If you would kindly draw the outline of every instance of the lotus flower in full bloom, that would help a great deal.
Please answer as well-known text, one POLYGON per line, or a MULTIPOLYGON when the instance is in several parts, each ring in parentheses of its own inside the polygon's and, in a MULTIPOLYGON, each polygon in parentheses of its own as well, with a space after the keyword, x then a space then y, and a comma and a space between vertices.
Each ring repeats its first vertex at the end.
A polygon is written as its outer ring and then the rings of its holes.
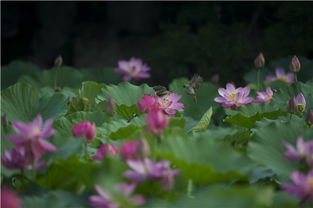
POLYGON ((99 148, 96 150, 96 154, 93 156, 92 157, 93 160, 100 160, 106 156, 107 154, 116 155, 118 154, 118 151, 115 145, 107 143, 105 144, 101 144, 99 148))
MULTIPOLYGON (((99 195, 94 195, 89 197, 90 205, 91 205, 96 208, 121 208, 123 207, 116 197, 115 197, 110 193, 99 185, 95 185, 95 188, 98 194, 99 195)), ((133 205, 139 205, 144 204, 145 200, 143 195, 132 195, 133 192, 136 187, 136 183, 119 183, 116 188, 121 194, 124 202, 127 201, 133 205)))
POLYGON ((293 183, 286 183, 282 184, 282 188, 292 194, 300 198, 301 199, 300 204, 303 204, 305 201, 310 200, 313 204, 313 169, 312 169, 307 173, 309 174, 305 175, 298 171, 297 170, 292 172, 291 177, 293 183))
POLYGON ((179 101, 179 100, 182 96, 176 93, 171 93, 160 99, 158 100, 160 107, 165 113, 171 116, 174 116, 176 112, 176 110, 185 108, 184 107, 184 104, 177 101, 179 101))
POLYGON ((256 92, 258 96, 257 95, 256 99, 253 101, 257 103, 267 102, 267 103, 271 102, 273 96, 273 92, 270 87, 267 87, 265 92, 260 92, 258 91, 256 92))
POLYGON ((72 132, 73 136, 83 136, 88 140, 86 141, 91 141, 96 135, 96 127, 95 123, 93 123, 89 121, 85 120, 86 121, 83 121, 78 124, 73 124, 72 127, 72 132))
POLYGON ((226 90, 225 88, 220 88, 219 87, 218 92, 221 96, 222 97, 216 97, 214 100, 215 102, 222 103, 222 106, 226 108, 235 108, 239 106, 245 105, 245 104, 253 102, 255 100, 251 97, 249 97, 250 89, 249 87, 243 87, 245 88, 239 87, 240 88, 235 88, 234 84, 230 83, 229 82, 226 86, 226 90))
MULTIPOLYGON (((47 151, 55 151, 57 150, 55 146, 49 142, 44 139, 49 137, 56 133, 56 132, 52 127, 53 120, 51 119, 47 120, 43 126, 43 124, 41 115, 37 115, 35 119, 31 122, 27 123, 18 121, 12 123, 13 129, 18 133, 4 136, 8 138, 18 147, 22 146, 26 148, 26 151, 30 151, 37 160, 47 151)), ((15 151, 20 151, 19 149, 15 151)))
POLYGON ((163 129, 167 127, 168 123, 168 118, 164 115, 163 111, 162 111, 158 109, 153 109, 152 111, 148 113, 146 117, 147 129, 150 133, 157 134, 163 130, 163 129))
POLYGON ((22 201, 15 191, 13 189, 4 187, 1 187, 1 208, 22 208, 22 201))
POLYGON ((268 75, 266 78, 267 81, 273 81, 278 80, 289 83, 293 83, 295 80, 294 75, 295 74, 291 72, 285 73, 285 70, 282 68, 277 68, 275 72, 276 74, 276 76, 272 75, 268 75))
POLYGON ((298 137, 297 140, 296 147, 295 147, 289 143, 286 142, 282 144, 287 148, 288 151, 284 154, 285 157, 289 159, 298 160, 304 158, 305 158, 308 164, 313 167, 313 140, 312 140, 305 142, 303 138, 304 137, 298 137))
POLYGON ((148 65, 144 64, 142 60, 137 58, 132 58, 128 61, 124 60, 120 60, 118 63, 118 67, 114 70, 117 72, 122 74, 123 76, 123 80, 126 81, 130 81, 131 79, 135 79, 137 80, 145 78, 150 78, 150 74, 147 72, 151 69, 150 68, 148 65))
POLYGON ((127 163, 133 170, 126 171, 123 175, 128 178, 134 181, 135 182, 141 182, 147 179, 157 180, 161 181, 162 185, 164 189, 169 189, 172 187, 175 176, 180 173, 180 171, 176 169, 172 170, 169 169, 170 165, 169 161, 163 160, 159 162, 157 162, 148 158, 146 158, 142 160, 127 160, 127 163))

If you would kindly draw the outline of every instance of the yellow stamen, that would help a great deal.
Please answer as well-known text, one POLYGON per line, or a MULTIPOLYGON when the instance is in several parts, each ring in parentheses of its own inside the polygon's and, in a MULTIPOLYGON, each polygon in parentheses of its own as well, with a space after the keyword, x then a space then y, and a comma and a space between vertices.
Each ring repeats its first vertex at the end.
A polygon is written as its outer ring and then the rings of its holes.
POLYGON ((33 131, 33 135, 39 134, 41 130, 41 128, 37 127, 35 127, 33 131))
POLYGON ((282 76, 277 79, 284 82, 287 82, 288 84, 288 79, 284 76, 282 76))
POLYGON ((238 92, 234 91, 227 96, 233 101, 235 100, 235 97, 237 93, 238 92))
POLYGON ((307 181, 310 188, 311 186, 313 189, 313 177, 309 177, 307 181))

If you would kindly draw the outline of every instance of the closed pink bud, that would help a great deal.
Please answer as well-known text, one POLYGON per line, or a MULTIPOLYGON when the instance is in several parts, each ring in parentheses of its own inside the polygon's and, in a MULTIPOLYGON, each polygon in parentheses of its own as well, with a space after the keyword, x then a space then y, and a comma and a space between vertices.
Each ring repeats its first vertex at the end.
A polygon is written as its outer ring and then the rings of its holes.
POLYGON ((297 110, 297 106, 295 97, 294 96, 290 98, 288 102, 288 110, 291 112, 296 112, 297 110))
POLYGON ((91 123, 90 121, 83 121, 78 124, 73 124, 72 127, 72 134, 75 136, 83 136, 89 141, 91 141, 96 135, 96 127, 95 123, 91 123))
POLYGON ((220 79, 219 74, 215 73, 211 78, 211 82, 217 84, 218 84, 218 83, 220 79))
POLYGON ((260 68, 264 66, 265 64, 265 59, 263 53, 259 53, 259 54, 256 58, 254 62, 255 62, 255 66, 258 68, 260 68))
POLYGON ((137 146, 136 150, 138 155, 140 158, 144 158, 148 156, 150 153, 150 149, 149 144, 145 138, 142 137, 138 139, 137 146))
POLYGON ((106 102, 105 107, 106 112, 107 112, 112 115, 116 112, 116 105, 114 99, 111 97, 109 97, 106 102))
POLYGON ((290 67, 291 71, 294 72, 299 72, 301 67, 300 61, 299 60, 297 56, 294 56, 292 59, 292 61, 290 67))
POLYGON ((168 118, 166 117, 165 116, 162 111, 158 109, 155 109, 148 113, 148 114, 146 118, 147 125, 148 127, 148 131, 151 133, 156 134, 163 130, 163 129, 167 127, 168 123, 168 118))
POLYGON ((63 64, 63 60, 62 56, 58 56, 55 60, 55 66, 59 67, 63 64))
POLYGON ((306 101, 304 96, 301 92, 297 94, 295 98, 297 108, 300 112, 304 112, 306 105, 306 101))

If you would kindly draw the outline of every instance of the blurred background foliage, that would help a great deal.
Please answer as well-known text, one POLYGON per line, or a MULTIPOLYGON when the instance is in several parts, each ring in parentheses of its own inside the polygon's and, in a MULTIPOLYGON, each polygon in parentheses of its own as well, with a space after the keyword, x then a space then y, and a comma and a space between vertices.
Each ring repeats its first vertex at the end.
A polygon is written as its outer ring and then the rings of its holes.
MULTIPOLYGON (((2 2, 2 29, 1 33, 2 47, 2 65, 6 65, 17 59, 34 63, 42 68, 50 68, 53 64, 55 57, 62 54, 65 65, 70 65, 76 68, 92 68, 115 67, 118 59, 127 59, 133 56, 143 58, 152 68, 152 78, 147 82, 151 84, 167 84, 175 78, 184 76, 189 77, 196 72, 208 80, 216 73, 220 75, 222 82, 234 81, 243 83, 243 74, 253 68, 253 60, 260 51, 264 52, 267 63, 278 58, 295 55, 301 55, 309 59, 313 59, 313 2, 307 2, 2 2)), ((112 73, 102 73, 105 77, 112 73)))

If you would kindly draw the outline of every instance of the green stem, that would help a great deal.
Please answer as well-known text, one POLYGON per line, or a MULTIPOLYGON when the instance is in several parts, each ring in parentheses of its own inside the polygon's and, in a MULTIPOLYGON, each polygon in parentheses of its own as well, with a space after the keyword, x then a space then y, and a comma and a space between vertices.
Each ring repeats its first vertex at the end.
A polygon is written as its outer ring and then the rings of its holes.
POLYGON ((55 72, 54 76, 55 74, 54 81, 54 87, 57 87, 58 76, 59 66, 55 66, 55 72))
POLYGON ((193 193, 193 180, 191 179, 188 180, 187 189, 187 197, 192 198, 193 198, 192 191, 193 193))
POLYGON ((87 142, 85 142, 84 145, 84 156, 86 160, 88 157, 87 144, 87 142))
POLYGON ((296 89, 297 93, 301 92, 300 91, 298 87, 298 83, 297 72, 294 72, 294 76, 296 89))
POLYGON ((259 67, 257 70, 257 91, 261 90, 260 89, 260 71, 261 71, 259 67))
POLYGON ((21 181, 22 179, 22 184, 24 184, 24 169, 22 168, 21 167, 20 172, 22 178, 21 181))
POLYGON ((36 181, 36 170, 37 162, 35 158, 34 157, 32 164, 32 175, 33 181, 36 181))

